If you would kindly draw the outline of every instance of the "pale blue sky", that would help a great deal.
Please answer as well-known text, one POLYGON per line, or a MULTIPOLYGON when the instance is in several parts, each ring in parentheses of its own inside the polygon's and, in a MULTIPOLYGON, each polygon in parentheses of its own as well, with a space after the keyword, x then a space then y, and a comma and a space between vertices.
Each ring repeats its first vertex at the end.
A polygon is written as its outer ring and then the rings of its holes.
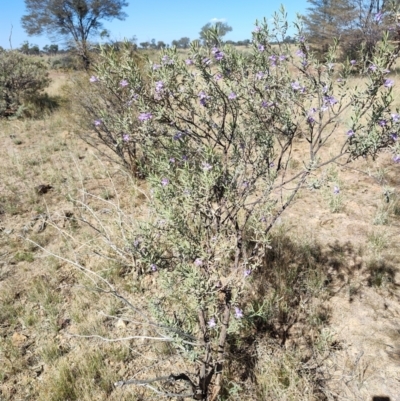
MULTIPOLYGON (((196 39, 202 26, 214 19, 222 19, 232 27, 233 31, 227 34, 225 39, 238 40, 250 39, 255 20, 265 18, 270 19, 274 12, 278 10, 281 3, 264 0, 233 0, 229 1, 215 0, 201 0, 195 1, 173 0, 169 1, 161 0, 148 0, 142 1, 128 0, 129 6, 123 10, 129 15, 124 21, 105 22, 105 26, 111 33, 111 39, 120 40, 136 36, 139 42, 149 41, 154 38, 170 44, 172 40, 186 36, 192 39, 196 39)), ((37 44, 41 48, 52 41, 44 35, 39 37, 28 37, 22 28, 20 21, 25 11, 25 5, 24 0, 0 0, 0 47, 9 48, 9 37, 11 28, 13 24, 12 44, 13 48, 17 48, 26 40, 33 44, 37 44)), ((288 21, 294 21, 296 13, 305 13, 307 6, 307 0, 282 0, 288 14, 288 21)))

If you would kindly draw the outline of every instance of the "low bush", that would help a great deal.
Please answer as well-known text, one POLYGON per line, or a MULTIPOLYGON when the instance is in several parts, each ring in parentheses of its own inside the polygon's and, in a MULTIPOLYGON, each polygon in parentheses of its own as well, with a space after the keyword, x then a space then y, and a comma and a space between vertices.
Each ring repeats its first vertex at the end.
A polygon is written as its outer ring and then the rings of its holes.
POLYGON ((50 81, 48 74, 47 68, 42 62, 20 53, 16 51, 5 51, 0 53, 0 117, 20 116, 23 115, 25 106, 30 102, 34 102, 35 99, 41 96, 43 90, 49 85, 50 81))

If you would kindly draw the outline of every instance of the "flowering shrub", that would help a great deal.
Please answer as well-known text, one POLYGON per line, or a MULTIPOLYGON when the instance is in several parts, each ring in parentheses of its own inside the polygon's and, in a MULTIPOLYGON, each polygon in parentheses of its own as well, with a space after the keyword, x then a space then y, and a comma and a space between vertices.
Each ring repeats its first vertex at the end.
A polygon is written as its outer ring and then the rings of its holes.
MULTIPOLYGON (((136 269, 141 274, 154 275, 163 290, 150 303, 150 309, 157 320, 174 340, 177 347, 200 366, 191 394, 197 399, 208 399, 212 387, 215 395, 220 390, 225 346, 228 338, 236 338, 252 328, 252 320, 246 303, 254 272, 263 268, 264 258, 269 245, 269 232, 278 218, 313 172, 338 159, 348 162, 360 157, 375 157, 381 149, 391 149, 394 162, 398 162, 400 151, 397 139, 400 121, 398 111, 391 110, 393 81, 386 76, 399 52, 384 38, 373 57, 361 73, 368 79, 364 87, 354 88, 348 80, 356 63, 337 64, 335 57, 336 45, 329 50, 326 62, 320 63, 310 51, 300 26, 296 52, 284 41, 287 26, 283 12, 275 15, 272 30, 265 21, 256 24, 250 53, 244 54, 229 46, 209 49, 192 44, 188 58, 181 60, 174 49, 163 51, 157 64, 149 62, 147 79, 125 54, 115 63, 115 54, 106 54, 91 80, 93 85, 106 85, 112 97, 121 100, 115 112, 104 98, 104 107, 90 108, 94 129, 109 136, 111 143, 123 150, 132 140, 146 158, 146 163, 139 166, 148 176, 150 218, 142 223, 126 245, 135 260, 136 269), (301 168, 294 171, 289 169, 294 146, 301 138, 309 146, 301 168), (320 152, 329 145, 331 152, 320 152)), ((333 194, 338 195, 340 191, 336 186, 333 194)))
POLYGON ((132 171, 136 172, 138 163, 142 160, 143 154, 137 145, 142 139, 137 128, 139 123, 136 105, 142 82, 142 78, 140 73, 142 61, 127 42, 118 50, 108 46, 102 48, 99 60, 94 66, 90 77, 86 79, 86 82, 78 81, 73 89, 71 95, 77 114, 82 114, 86 120, 84 124, 85 132, 81 137, 87 142, 99 149, 101 144, 111 149, 116 155, 119 162, 132 171))

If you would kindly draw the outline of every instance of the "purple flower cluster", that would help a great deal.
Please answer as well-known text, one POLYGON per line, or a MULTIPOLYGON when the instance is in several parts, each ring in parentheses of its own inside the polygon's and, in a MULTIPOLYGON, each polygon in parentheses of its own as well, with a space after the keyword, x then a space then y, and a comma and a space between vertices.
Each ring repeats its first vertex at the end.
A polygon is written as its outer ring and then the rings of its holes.
POLYGON ((92 84, 93 83, 99 82, 99 78, 96 76, 91 76, 89 80, 92 84))
POLYGON ((121 87, 125 87, 129 85, 128 81, 124 79, 122 80, 121 80, 119 84, 120 84, 121 87))
POLYGON ((150 265, 151 271, 155 272, 156 270, 157 272, 157 265, 156 264, 152 264, 150 265))
POLYGON ((221 61, 224 57, 225 56, 224 52, 223 52, 219 49, 217 47, 213 47, 212 52, 212 53, 214 56, 214 57, 217 61, 221 61))
POLYGON ((393 161, 396 163, 400 163, 400 154, 398 154, 393 157, 393 161))
POLYGON ((100 119, 96 120, 94 120, 94 124, 96 127, 101 125, 102 124, 102 120, 100 119))
POLYGON ((333 191, 334 194, 337 195, 340 193, 340 188, 338 186, 334 186, 333 191))
POLYGON ((169 183, 169 179, 164 177, 163 179, 162 177, 161 183, 163 187, 164 185, 164 187, 168 185, 169 183))
POLYGON ((237 98, 237 97, 236 93, 232 92, 228 95, 228 99, 231 100, 233 100, 237 98))
POLYGON ((157 70, 161 68, 162 66, 159 64, 153 64, 152 67, 153 70, 157 70))
POLYGON ((355 132, 351 129, 347 131, 346 135, 349 137, 351 137, 355 135, 355 132))
POLYGON ((219 73, 217 73, 214 77, 215 81, 220 81, 218 80, 222 79, 222 75, 219 73))
POLYGON ((122 138, 123 142, 129 142, 130 138, 131 137, 127 134, 123 134, 123 137, 122 138))
POLYGON ((258 45, 258 49, 261 53, 262 52, 265 50, 265 47, 261 44, 258 45))
POLYGON ((148 120, 152 119, 153 115, 149 112, 144 112, 146 113, 140 113, 138 119, 143 122, 148 120))
POLYGON ((194 264, 199 267, 203 265, 203 263, 202 259, 198 258, 194 261, 194 264))
POLYGON ((194 63, 192 59, 189 58, 185 60, 186 65, 193 65, 194 63))

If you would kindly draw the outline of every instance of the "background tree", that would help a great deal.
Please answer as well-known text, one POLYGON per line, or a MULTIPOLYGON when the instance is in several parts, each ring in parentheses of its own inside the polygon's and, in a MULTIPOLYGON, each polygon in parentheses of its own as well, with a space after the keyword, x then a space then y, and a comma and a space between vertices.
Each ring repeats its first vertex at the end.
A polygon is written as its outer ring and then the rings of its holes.
POLYGON ((117 19, 122 20, 127 16, 121 9, 129 4, 124 0, 25 0, 27 12, 22 18, 22 26, 29 35, 41 35, 46 31, 49 36, 72 38, 80 56, 81 56, 87 69, 90 63, 89 56, 88 40, 91 35, 98 33, 103 28, 102 20, 108 20, 117 19))
POLYGON ((232 31, 232 27, 226 23, 218 21, 220 22, 212 23, 210 22, 203 26, 199 34, 200 38, 204 45, 216 45, 222 42, 222 37, 226 35, 228 32, 232 31))
POLYGON ((150 44, 147 40, 146 42, 142 42, 138 44, 143 48, 146 49, 150 46, 150 44))
POLYGON ((165 42, 161 41, 158 41, 157 44, 157 49, 164 49, 166 46, 165 42))
POLYGON ((341 38, 341 46, 345 57, 353 59, 358 57, 358 53, 362 50, 362 58, 370 58, 375 45, 382 37, 383 32, 388 29, 392 14, 391 9, 391 2, 384 0, 307 0, 311 7, 308 8, 308 13, 304 18, 305 27, 312 45, 323 53, 327 51, 328 43, 334 38, 341 38))
POLYGON ((318 44, 318 46, 322 52, 327 52, 329 43, 331 43, 333 38, 339 38, 350 34, 355 28, 355 21, 357 17, 357 11, 353 0, 306 0, 312 5, 308 9, 308 13, 304 18, 306 29, 309 35, 310 42, 315 45, 318 44))

